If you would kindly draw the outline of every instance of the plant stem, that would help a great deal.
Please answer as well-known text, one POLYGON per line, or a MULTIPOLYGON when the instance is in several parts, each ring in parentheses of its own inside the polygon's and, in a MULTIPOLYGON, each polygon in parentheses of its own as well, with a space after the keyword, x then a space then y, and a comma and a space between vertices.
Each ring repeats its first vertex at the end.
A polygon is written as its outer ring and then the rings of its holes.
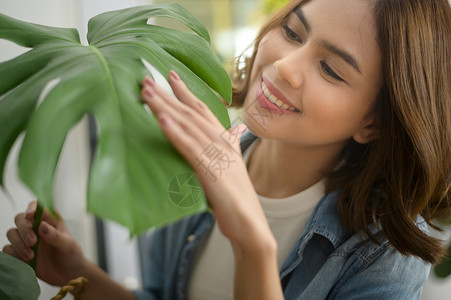
POLYGON ((43 211, 43 207, 38 201, 35 214, 32 228, 37 238, 37 242, 36 243, 32 248, 32 249, 34 253, 33 259, 29 262, 29 264, 33 269, 36 273, 37 258, 38 254, 39 236, 38 231, 38 227, 41 222, 42 218, 43 211))

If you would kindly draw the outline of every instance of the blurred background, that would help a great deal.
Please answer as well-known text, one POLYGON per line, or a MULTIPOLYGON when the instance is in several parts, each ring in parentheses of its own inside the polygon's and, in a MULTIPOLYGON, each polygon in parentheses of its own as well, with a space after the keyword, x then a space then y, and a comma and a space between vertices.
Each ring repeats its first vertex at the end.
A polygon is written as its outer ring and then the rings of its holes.
MULTIPOLYGON (((93 0, 0 0, 0 12, 9 16, 30 22, 59 27, 73 27, 78 29, 83 43, 86 43, 87 22, 90 18, 102 12, 153 3, 178 2, 199 18, 206 26, 210 34, 213 47, 228 70, 233 59, 244 51, 248 51, 259 27, 271 11, 284 4, 288 0, 180 0, 176 1, 156 0, 111 0, 107 1, 93 0)), ((103 222, 86 213, 86 186, 92 147, 95 140, 94 132, 87 117, 73 129, 67 138, 57 170, 55 190, 56 206, 66 220, 69 228, 84 250, 86 255, 109 273, 117 282, 131 289, 141 288, 140 252, 141 244, 139 238, 130 238, 127 230, 111 222, 103 222)), ((5 182, 8 192, 0 190, 0 249, 7 243, 6 232, 9 228, 14 226, 14 215, 26 209, 27 204, 35 198, 19 180, 16 170, 19 140, 8 159, 6 167, 5 182)), ((448 299, 451 294, 451 276, 446 279, 438 279, 432 273, 425 287, 422 299, 448 299)), ((0 39, 0 61, 5 61, 23 53, 26 49, 0 39)), ((59 289, 40 282, 42 292, 39 299, 49 299, 57 294, 59 289)), ((183 26, 168 19, 158 19, 155 23, 184 30, 183 26)))

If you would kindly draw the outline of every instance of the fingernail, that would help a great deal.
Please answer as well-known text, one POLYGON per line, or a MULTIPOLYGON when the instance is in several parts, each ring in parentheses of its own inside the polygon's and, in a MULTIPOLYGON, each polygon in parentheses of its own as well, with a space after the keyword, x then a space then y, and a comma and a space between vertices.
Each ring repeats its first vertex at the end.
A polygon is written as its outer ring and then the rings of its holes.
POLYGON ((32 258, 34 254, 32 250, 28 248, 24 250, 23 253, 24 259, 28 259, 27 260, 32 258))
POLYGON ((151 77, 147 76, 147 78, 146 76, 144 82, 149 85, 153 87, 154 85, 155 87, 155 82, 151 77))
POLYGON ((35 239, 35 235, 31 233, 27 235, 26 239, 28 246, 30 246, 34 245, 35 239))
POLYGON ((28 207, 25 213, 26 213, 26 215, 32 214, 31 213, 35 210, 31 207, 28 207))
POLYGON ((47 224, 43 223, 41 223, 41 232, 45 235, 47 235, 49 233, 49 229, 47 224))
POLYGON ((172 79, 178 81, 176 80, 180 80, 180 78, 178 74, 173 70, 171 70, 169 74, 169 75, 172 79))
POLYGON ((247 127, 245 124, 241 124, 239 125, 240 127, 240 133, 242 134, 246 131, 247 127))
POLYGON ((155 94, 152 88, 148 87, 146 87, 144 91, 144 93, 153 98, 155 95, 155 94))

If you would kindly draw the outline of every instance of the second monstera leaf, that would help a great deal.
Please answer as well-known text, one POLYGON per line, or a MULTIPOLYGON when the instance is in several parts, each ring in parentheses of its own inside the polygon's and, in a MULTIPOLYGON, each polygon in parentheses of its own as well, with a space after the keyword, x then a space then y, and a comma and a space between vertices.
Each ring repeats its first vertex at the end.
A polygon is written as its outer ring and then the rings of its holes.
POLYGON ((88 190, 88 209, 99 217, 114 220, 129 228, 132 234, 156 225, 161 225, 195 212, 205 210, 207 206, 203 193, 191 169, 162 134, 154 118, 145 109, 140 98, 140 84, 144 76, 150 73, 144 64, 149 63, 165 76, 173 69, 179 74, 193 92, 208 105, 226 128, 230 126, 226 109, 218 95, 230 103, 231 95, 231 86, 229 78, 210 46, 208 33, 202 24, 187 11, 177 4, 143 6, 101 14, 90 20, 88 28, 88 46, 80 45, 78 33, 75 29, 54 28, 20 21, 0 14, 0 37, 32 49, 24 54, 0 64, 0 178, 3 185, 3 171, 6 159, 12 145, 22 131, 26 133, 19 159, 19 172, 21 179, 36 195, 43 206, 53 209, 52 193, 55 170, 67 132, 86 114, 92 114, 97 122, 98 132, 97 147, 90 174, 88 190), (149 24, 148 19, 157 17, 172 17, 182 22, 195 33, 188 33, 149 24))

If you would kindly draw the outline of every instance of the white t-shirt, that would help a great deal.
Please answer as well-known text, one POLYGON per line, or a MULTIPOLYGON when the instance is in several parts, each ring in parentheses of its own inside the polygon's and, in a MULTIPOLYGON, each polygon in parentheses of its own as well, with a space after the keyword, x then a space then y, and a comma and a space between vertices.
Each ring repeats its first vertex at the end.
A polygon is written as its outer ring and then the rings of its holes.
MULTIPOLYGON (((216 224, 207 238, 195 262, 189 283, 188 292, 188 299, 196 300, 211 299, 219 300, 224 299, 233 299, 234 257, 232 247, 228 239, 223 236, 216 224)), ((277 261, 279 269, 291 250, 310 216, 314 208, 324 194, 324 182, 320 181, 300 193, 285 198, 277 199, 271 199, 258 195, 264 212, 270 227, 278 245, 277 261)), ((243 157, 246 164, 250 155, 257 143, 254 142, 247 150, 243 157)))

